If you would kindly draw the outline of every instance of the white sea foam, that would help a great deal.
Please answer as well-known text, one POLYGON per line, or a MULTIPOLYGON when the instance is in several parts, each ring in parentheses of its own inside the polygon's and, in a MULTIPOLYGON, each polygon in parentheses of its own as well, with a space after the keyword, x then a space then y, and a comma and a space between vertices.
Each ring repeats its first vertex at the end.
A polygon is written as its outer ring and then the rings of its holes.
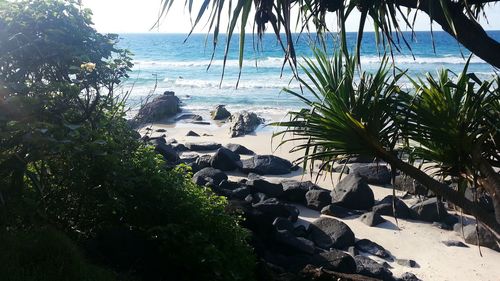
MULTIPOLYGON (((211 62, 208 60, 178 61, 168 61, 136 60, 135 62, 135 68, 141 69, 156 68, 186 68, 197 67, 201 68, 216 67, 220 67, 224 65, 224 60, 214 60, 211 62)), ((395 65, 406 64, 463 64, 466 62, 466 58, 454 56, 435 56, 423 57, 417 56, 413 57, 408 55, 398 55, 393 57, 395 65)), ((278 68, 283 67, 284 59, 281 57, 268 57, 261 59, 256 59, 246 58, 243 62, 244 67, 278 68)), ((365 64, 376 64, 380 63, 381 59, 379 56, 362 56, 361 62, 365 64)), ((227 60, 225 66, 230 68, 239 67, 239 60, 235 59, 227 60)), ((470 63, 485 63, 482 59, 473 56, 470 63)), ((304 59, 299 57, 298 62, 300 63, 304 63, 304 59)))

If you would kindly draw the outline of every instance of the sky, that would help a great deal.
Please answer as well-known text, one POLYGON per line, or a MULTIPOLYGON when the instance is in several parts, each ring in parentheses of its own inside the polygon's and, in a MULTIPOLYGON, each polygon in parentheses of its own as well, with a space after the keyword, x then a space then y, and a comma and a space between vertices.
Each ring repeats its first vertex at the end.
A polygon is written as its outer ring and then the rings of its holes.
MULTIPOLYGON (((184 6, 185 0, 176 0, 168 15, 163 19, 159 27, 151 30, 158 16, 161 0, 82 0, 83 5, 93 11, 93 20, 96 28, 99 32, 126 33, 158 32, 169 33, 188 33, 191 29, 191 25, 189 13, 184 6)), ((490 23, 480 22, 485 29, 492 30, 500 30, 500 4, 494 6, 488 7, 486 12, 490 23)), ((417 17, 416 30, 429 30, 429 17, 422 13, 417 17)), ((357 31, 359 17, 359 13, 352 16, 346 25, 348 31, 357 31)), ((206 22, 202 20, 200 26, 195 32, 207 32, 207 28, 203 28, 206 22)), ((374 30, 370 21, 364 30, 374 30)), ((331 26, 333 29, 335 20, 332 16, 329 20, 331 26)), ((196 0, 194 11, 198 11, 196 3, 201 4, 202 0, 196 0)), ((434 24, 434 30, 440 30, 439 24, 434 24)), ((227 23, 227 15, 222 21, 227 23)), ((252 28, 248 28, 249 33, 252 28)))

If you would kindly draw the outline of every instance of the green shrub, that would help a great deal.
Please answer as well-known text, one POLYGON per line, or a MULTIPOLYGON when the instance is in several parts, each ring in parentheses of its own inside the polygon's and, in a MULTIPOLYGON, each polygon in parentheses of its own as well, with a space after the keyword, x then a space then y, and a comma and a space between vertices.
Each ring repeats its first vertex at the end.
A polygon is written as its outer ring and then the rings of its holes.
MULTIPOLYGON (((55 265, 64 254, 69 261, 64 272, 51 271, 46 275, 36 275, 38 267, 47 265, 35 256, 27 264, 19 273, 19 279, 32 280, 80 280, 77 273, 82 271, 81 258, 67 237, 81 246, 88 259, 97 264, 106 265, 123 276, 145 280, 252 280, 254 259, 246 241, 247 233, 238 224, 238 218, 225 213, 226 200, 193 184, 188 170, 183 167, 167 172, 164 162, 148 147, 143 145, 124 119, 123 100, 117 96, 114 90, 131 66, 127 51, 115 49, 116 35, 100 35, 91 26, 90 11, 80 10, 76 1, 29 0, 5 3, 0 1, 0 121, 0 227, 16 233, 36 233, 48 225, 60 229, 66 236, 62 248, 46 249, 47 263, 55 265)), ((36 236, 22 234, 19 239, 40 248, 55 241, 40 242, 36 236)), ((9 251, 0 251, 0 259, 11 259, 7 253, 17 252, 15 247, 9 251)), ((96 277, 90 280, 99 280, 99 272, 89 269, 96 277)))
POLYGON ((5 281, 52 281, 56 280, 65 281, 109 281, 116 280, 113 273, 89 264, 84 259, 77 247, 70 239, 63 234, 54 230, 48 229, 40 229, 40 230, 28 232, 13 231, 0 231, 0 265, 1 279, 5 281))

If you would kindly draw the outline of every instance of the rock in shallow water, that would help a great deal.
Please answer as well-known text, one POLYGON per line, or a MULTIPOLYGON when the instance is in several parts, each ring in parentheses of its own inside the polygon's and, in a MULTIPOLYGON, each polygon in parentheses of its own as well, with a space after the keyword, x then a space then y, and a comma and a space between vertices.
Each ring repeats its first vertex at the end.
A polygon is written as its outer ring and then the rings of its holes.
POLYGON ((166 91, 163 95, 155 97, 151 102, 147 103, 141 108, 136 116, 132 120, 132 125, 137 126, 146 123, 158 121, 164 118, 171 117, 181 111, 180 106, 180 102, 179 98, 175 96, 174 92, 166 91))
POLYGON ((230 127, 230 137, 236 137, 243 136, 254 131, 259 125, 263 123, 263 119, 259 117, 255 113, 251 112, 243 111, 243 112, 235 114, 230 117, 232 123, 230 127))
POLYGON ((230 117, 231 115, 229 111, 225 108, 225 105, 217 105, 213 111, 211 111, 211 118, 214 120, 224 120, 230 117))

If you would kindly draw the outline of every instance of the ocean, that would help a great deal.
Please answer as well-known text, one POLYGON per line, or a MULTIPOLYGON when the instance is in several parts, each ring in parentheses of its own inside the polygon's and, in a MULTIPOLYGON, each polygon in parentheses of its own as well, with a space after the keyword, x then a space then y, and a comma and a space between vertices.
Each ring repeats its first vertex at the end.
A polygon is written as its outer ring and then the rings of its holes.
MULTIPOLYGON (((235 35, 229 49, 223 80, 221 82, 225 42, 225 37, 221 36, 212 63, 210 64, 213 48, 211 35, 201 34, 193 34, 185 41, 187 34, 170 34, 149 33, 145 34, 120 34, 119 47, 129 49, 133 54, 134 66, 129 79, 123 83, 122 90, 131 92, 128 102, 130 117, 136 112, 138 107, 148 96, 162 94, 165 90, 174 91, 184 104, 184 111, 201 115, 207 119, 210 110, 219 104, 225 104, 229 111, 251 110, 268 119, 272 116, 283 115, 289 110, 301 107, 300 100, 282 92, 283 87, 298 89, 298 82, 293 79, 292 73, 287 64, 282 70, 284 55, 281 48, 273 34, 264 34, 261 44, 251 33, 246 36, 243 67, 240 81, 237 88, 239 69, 239 36, 235 35)), ((435 51, 433 50, 431 32, 416 32, 416 41, 411 43, 412 53, 401 43, 402 53, 395 51, 394 62, 397 67, 404 70, 412 77, 423 76, 428 72, 434 73, 441 68, 448 68, 457 73, 461 71, 470 52, 455 41, 451 36, 444 32, 434 32, 435 51)), ((373 33, 365 33, 361 53, 362 70, 369 71, 377 69, 380 59, 373 33)), ((296 42, 296 50, 299 63, 304 57, 309 57, 312 52, 310 46, 316 42, 306 34, 302 34, 296 42)), ((473 57, 469 69, 483 78, 491 77, 495 72, 494 68, 477 57, 473 57)), ((347 37, 348 44, 354 48, 357 33, 349 33, 347 37)), ((490 36, 500 41, 500 31, 489 31, 490 36)), ((402 85, 408 84, 408 80, 402 79, 402 85)), ((411 39, 410 33, 406 33, 406 38, 411 39)))

